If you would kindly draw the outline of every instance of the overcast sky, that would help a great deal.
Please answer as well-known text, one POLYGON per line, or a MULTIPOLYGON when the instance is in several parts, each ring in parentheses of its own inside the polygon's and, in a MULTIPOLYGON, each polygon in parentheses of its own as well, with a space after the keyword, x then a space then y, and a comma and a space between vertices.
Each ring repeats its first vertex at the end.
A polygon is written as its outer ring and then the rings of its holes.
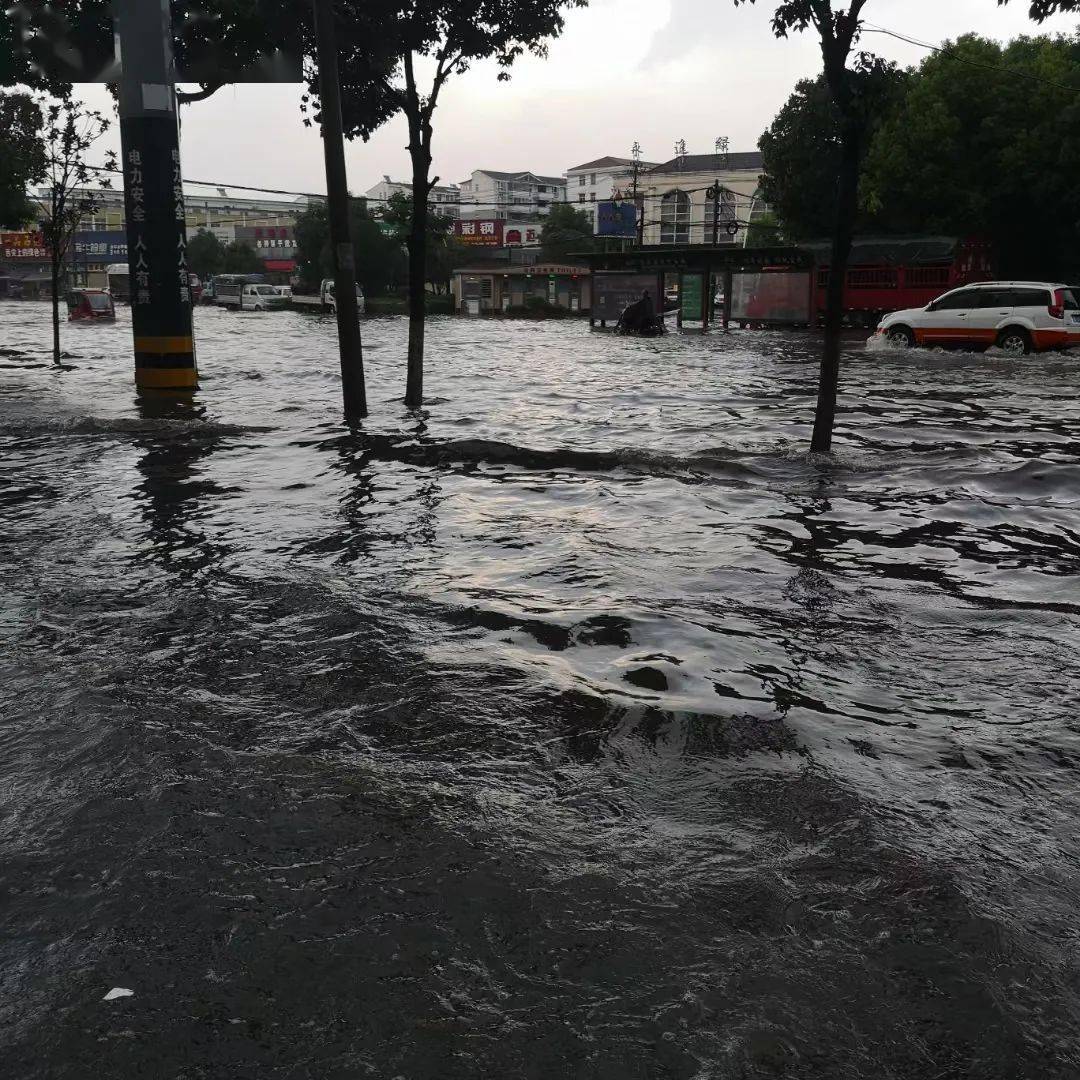
MULTIPOLYGON (((549 58, 519 60, 509 82, 497 82, 495 65, 483 64, 446 85, 435 117, 434 172, 445 182, 461 182, 475 167, 556 175, 575 165, 606 155, 628 156, 636 138, 647 160, 663 161, 673 156, 673 143, 682 137, 690 153, 711 153, 717 136, 728 136, 732 151, 751 150, 798 80, 821 70, 813 32, 778 41, 770 34, 769 21, 774 5, 767 0, 736 8, 731 0, 592 0, 588 9, 571 11, 562 37, 551 43, 549 58)), ((325 191, 320 137, 300 122, 299 88, 290 86, 225 87, 207 101, 186 106, 181 114, 184 177, 313 192, 325 191)), ((992 0, 869 0, 865 21, 933 44, 972 30, 1002 40, 1040 30, 1026 18, 1027 0, 1014 0, 1003 10, 992 0)), ((398 117, 365 143, 346 144, 350 189, 361 193, 386 174, 401 180, 410 176, 405 125, 398 117)), ((863 46, 906 66, 919 62, 927 52, 879 34, 867 34, 863 46)), ((1060 17, 1045 25, 1042 32, 1076 32, 1080 20, 1060 17)), ((86 86, 83 96, 99 105, 111 105, 102 88, 86 86)))

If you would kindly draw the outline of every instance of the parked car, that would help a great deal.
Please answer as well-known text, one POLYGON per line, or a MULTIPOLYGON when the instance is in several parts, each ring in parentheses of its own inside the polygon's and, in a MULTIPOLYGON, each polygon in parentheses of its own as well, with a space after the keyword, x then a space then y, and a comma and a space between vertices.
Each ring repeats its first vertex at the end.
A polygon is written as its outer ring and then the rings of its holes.
POLYGON ((876 330, 893 346, 903 348, 919 345, 938 346, 957 345, 972 348, 995 346, 1014 355, 1063 348, 1080 343, 1080 306, 1075 292, 1068 285, 1040 282, 994 281, 970 285, 945 293, 925 307, 897 311, 882 318, 876 330))
MULTIPOLYGON (((336 301, 334 295, 334 281, 330 279, 323 279, 320 288, 320 299, 323 310, 336 313, 336 301)), ((357 305, 359 314, 364 316, 366 307, 365 298, 361 286, 357 283, 356 288, 357 305)))
POLYGON ((287 285, 279 285, 274 287, 279 296, 289 300, 293 297, 293 291, 291 286, 287 285))

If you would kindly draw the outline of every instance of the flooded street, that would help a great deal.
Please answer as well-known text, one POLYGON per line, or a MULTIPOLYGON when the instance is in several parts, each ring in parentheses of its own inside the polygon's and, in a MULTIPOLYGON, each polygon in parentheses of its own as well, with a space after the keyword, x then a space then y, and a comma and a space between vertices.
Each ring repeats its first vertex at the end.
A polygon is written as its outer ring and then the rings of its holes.
POLYGON ((134 395, 128 308, 115 326, 63 326, 70 371, 49 368, 49 307, 8 301, 0 305, 0 1039, 11 1080, 307 1080, 555 1080, 840 1080, 1042 1080, 1080 1075, 1080 411, 1080 353, 1034 357, 873 351, 854 337, 845 356, 835 464, 807 460, 818 342, 784 332, 632 339, 590 333, 586 322, 430 320, 424 417, 403 411, 405 320, 363 323, 371 416, 360 435, 342 429, 334 321, 317 315, 195 312, 202 389, 189 409, 141 406, 134 395))

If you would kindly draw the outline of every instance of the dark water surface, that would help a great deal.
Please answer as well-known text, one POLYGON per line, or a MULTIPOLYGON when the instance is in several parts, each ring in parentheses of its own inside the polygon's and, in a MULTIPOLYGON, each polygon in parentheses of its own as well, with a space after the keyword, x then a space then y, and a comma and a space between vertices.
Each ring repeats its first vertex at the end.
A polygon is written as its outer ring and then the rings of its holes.
POLYGON ((589 334, 586 325, 434 320, 429 328, 429 411, 421 420, 402 411, 404 322, 364 324, 373 416, 362 436, 342 433, 332 322, 318 317, 197 312, 204 388, 187 414, 137 405, 129 366, 130 325, 64 328, 74 370, 49 370, 45 305, 2 303, 0 321, 0 1074, 13 1080, 172 1078, 756 1080, 760 1078, 1063 1078, 1080 1076, 1080 657, 1079 358, 877 353, 851 342, 835 465, 805 457, 816 345, 804 336, 754 333, 639 341, 589 334))

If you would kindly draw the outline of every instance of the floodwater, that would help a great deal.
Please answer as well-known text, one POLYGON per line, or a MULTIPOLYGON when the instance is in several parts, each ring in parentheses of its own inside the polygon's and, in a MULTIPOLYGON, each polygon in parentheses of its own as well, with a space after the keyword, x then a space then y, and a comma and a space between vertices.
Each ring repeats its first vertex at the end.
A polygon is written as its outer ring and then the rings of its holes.
POLYGON ((404 321, 364 323, 372 418, 357 435, 341 429, 333 322, 318 316, 197 311, 203 388, 190 408, 138 405, 132 389, 127 312, 115 327, 64 326, 70 370, 49 369, 47 307, 7 302, 0 309, 0 1041, 10 1080, 302 1080, 510 1080, 1039 1079, 1080 1076, 1080 525, 1080 355, 1030 358, 847 349, 835 463, 806 458, 817 346, 807 335, 751 332, 642 341, 589 333, 586 324, 431 320, 425 414, 402 410, 404 321))

